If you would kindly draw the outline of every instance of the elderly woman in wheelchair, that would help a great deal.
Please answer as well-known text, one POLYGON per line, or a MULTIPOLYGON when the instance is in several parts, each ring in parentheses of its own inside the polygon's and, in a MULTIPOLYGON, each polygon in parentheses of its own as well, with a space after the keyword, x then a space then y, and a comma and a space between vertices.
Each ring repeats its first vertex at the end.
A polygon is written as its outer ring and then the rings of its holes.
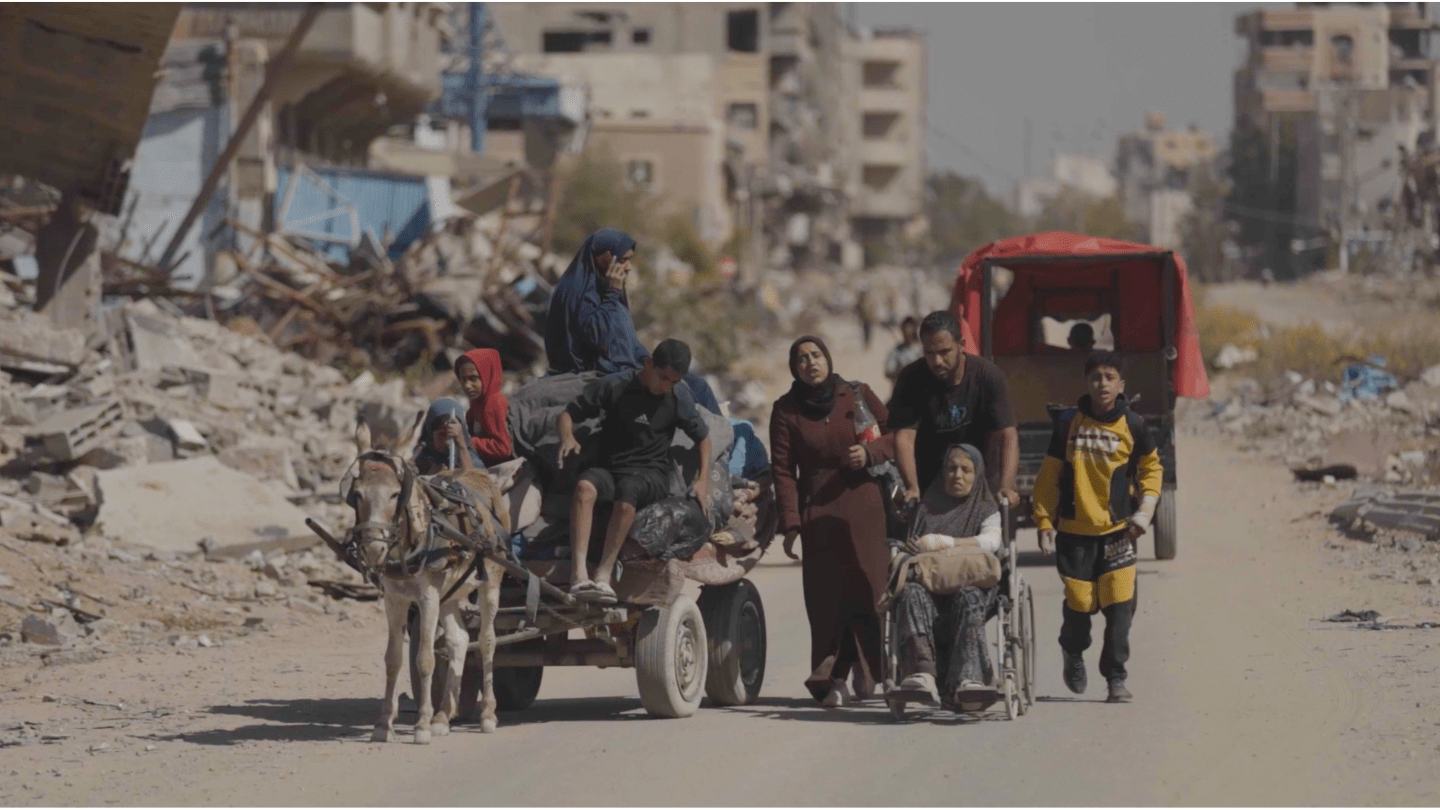
POLYGON ((898 666, 897 683, 887 694, 887 701, 945 706, 959 711, 982 711, 1000 699, 985 636, 985 624, 997 603, 1003 528, 999 506, 987 483, 982 454, 971 445, 955 445, 947 451, 944 472, 921 497, 906 540, 894 543, 892 562, 893 630, 889 637, 898 666))

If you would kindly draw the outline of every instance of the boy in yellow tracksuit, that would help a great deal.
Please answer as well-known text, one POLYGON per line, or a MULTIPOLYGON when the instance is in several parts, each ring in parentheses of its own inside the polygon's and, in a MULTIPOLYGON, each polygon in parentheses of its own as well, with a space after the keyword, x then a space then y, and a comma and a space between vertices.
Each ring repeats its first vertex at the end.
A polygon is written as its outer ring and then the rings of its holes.
POLYGON ((1135 610, 1136 539, 1148 529, 1161 493, 1163 473, 1158 451, 1141 417, 1127 407, 1121 358, 1110 352, 1095 352, 1084 366, 1088 395, 1060 416, 1034 486, 1033 501, 1042 552, 1057 552, 1057 567, 1065 588, 1062 629, 1059 640, 1064 656, 1063 680, 1073 693, 1084 693, 1087 675, 1082 653, 1091 645, 1091 618, 1097 611, 1105 614, 1106 623, 1099 669, 1108 686, 1108 702, 1130 702, 1125 665, 1129 655, 1129 631, 1135 610), (1133 506, 1132 489, 1136 484, 1141 494, 1138 508, 1133 506))

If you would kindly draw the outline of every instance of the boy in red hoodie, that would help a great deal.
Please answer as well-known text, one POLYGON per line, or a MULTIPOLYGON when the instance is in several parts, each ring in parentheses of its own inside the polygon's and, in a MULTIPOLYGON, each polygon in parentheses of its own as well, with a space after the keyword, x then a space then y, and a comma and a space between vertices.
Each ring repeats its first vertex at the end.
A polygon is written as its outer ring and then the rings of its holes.
POLYGON ((513 459, 512 440, 507 426, 508 400, 501 392, 502 372, 500 356, 496 350, 482 348, 467 351, 454 363, 454 372, 469 402, 466 419, 473 447, 488 468, 513 459))

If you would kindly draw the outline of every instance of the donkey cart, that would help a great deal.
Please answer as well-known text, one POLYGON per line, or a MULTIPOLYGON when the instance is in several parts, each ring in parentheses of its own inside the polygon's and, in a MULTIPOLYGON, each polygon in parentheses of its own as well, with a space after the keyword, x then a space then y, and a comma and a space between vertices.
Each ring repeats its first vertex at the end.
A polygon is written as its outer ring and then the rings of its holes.
MULTIPOLYGON (((522 711, 535 701, 546 666, 634 667, 642 705, 651 716, 672 718, 692 716, 705 695, 716 705, 743 705, 758 698, 766 662, 765 614, 758 590, 745 576, 764 554, 761 548, 738 558, 708 542, 689 560, 624 562, 620 578, 614 583, 618 602, 605 606, 577 601, 568 594, 569 560, 515 562, 505 559, 499 612, 495 619, 496 645, 493 682, 500 711, 522 711), (687 579, 702 585, 698 601, 682 592, 687 579), (583 631, 583 638, 571 638, 571 631, 583 631)), ((478 655, 479 610, 466 604, 461 608, 472 639, 465 663, 460 700, 462 716, 475 705, 481 686, 481 664, 478 655)))

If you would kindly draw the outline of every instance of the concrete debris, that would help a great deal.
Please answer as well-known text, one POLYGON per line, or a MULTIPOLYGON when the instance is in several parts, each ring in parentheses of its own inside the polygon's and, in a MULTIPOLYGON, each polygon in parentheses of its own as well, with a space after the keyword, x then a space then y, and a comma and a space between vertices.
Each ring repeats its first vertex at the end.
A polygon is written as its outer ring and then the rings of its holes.
POLYGON ((202 538, 211 537, 217 542, 213 554, 222 548, 240 557, 255 549, 279 548, 319 542, 304 524, 305 513, 255 478, 226 467, 211 455, 194 459, 98 472, 97 478, 103 502, 98 518, 107 536, 168 551, 192 552, 202 538), (164 515, 163 521, 156 521, 156 515, 164 515))
POLYGON ((1436 365, 1426 369, 1419 377, 1419 381, 1430 388, 1440 389, 1440 365, 1436 365))
POLYGON ((1259 358, 1258 350, 1251 348, 1242 349, 1231 344, 1225 344, 1218 353, 1214 361, 1215 368, 1226 370, 1242 365, 1256 362, 1259 358))
POLYGON ((1361 528, 1358 524, 1363 523, 1383 529, 1416 533, 1432 539, 1440 539, 1440 494, 1429 492, 1397 492, 1371 488, 1357 489, 1350 499, 1334 508, 1330 514, 1330 520, 1344 529, 1361 528))
POLYGON ((180 450, 189 453, 200 452, 208 449, 208 443, 192 423, 181 419, 168 419, 166 424, 175 441, 176 447, 180 450))
POLYGON ((26 643, 49 646, 62 646, 78 632, 78 626, 68 612, 58 609, 52 611, 47 617, 34 614, 25 615, 21 623, 21 639, 26 643))

